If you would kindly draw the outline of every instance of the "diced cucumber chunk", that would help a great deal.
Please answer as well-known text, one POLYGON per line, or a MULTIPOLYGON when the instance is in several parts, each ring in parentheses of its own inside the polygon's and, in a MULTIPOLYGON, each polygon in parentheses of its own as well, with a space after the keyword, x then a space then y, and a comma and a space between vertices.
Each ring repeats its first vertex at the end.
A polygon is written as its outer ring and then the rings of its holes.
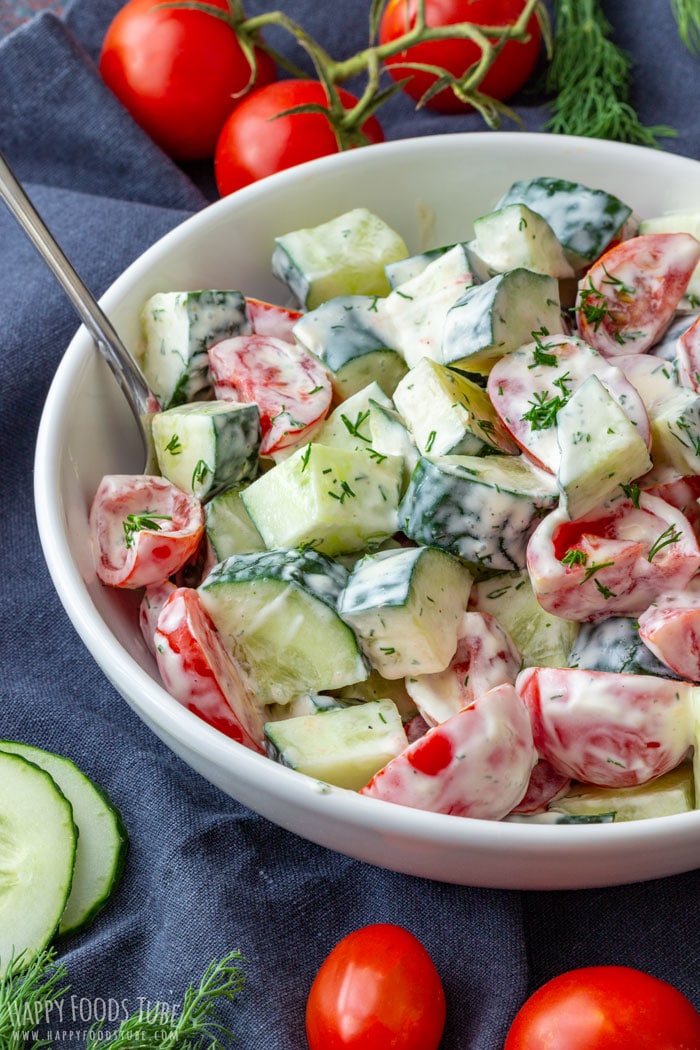
POLYGON ((386 265, 385 271, 392 290, 419 275, 436 259, 454 247, 454 243, 414 254, 386 265))
POLYGON ((313 443, 301 448, 250 485, 242 494, 243 503, 268 548, 310 545, 329 555, 353 551, 376 545, 396 532, 403 463, 395 457, 386 457, 369 448, 365 451, 354 451, 313 443))
POLYGON ((525 568, 528 538, 543 515, 557 505, 558 495, 554 479, 529 466, 521 456, 492 455, 484 458, 465 456, 424 457, 419 460, 399 508, 399 528, 416 543, 437 546, 457 556, 476 570, 499 571, 525 568))
POLYGON ((465 245, 459 243, 435 257, 424 270, 392 291, 383 303, 383 313, 391 328, 391 341, 411 368, 425 357, 441 362, 443 358, 442 344, 446 318, 450 309, 460 300, 466 289, 472 286, 475 280, 465 245))
POLYGON ((262 551, 266 549, 264 542, 254 525, 241 499, 241 489, 231 488, 212 498, 205 506, 205 525, 207 537, 212 553, 216 561, 222 561, 232 555, 262 551))
POLYGON ((359 790, 385 765, 408 745, 400 716, 393 702, 383 699, 339 709, 267 723, 264 729, 269 756, 287 766, 323 782, 352 790, 359 790))
POLYGON ((369 423, 371 435, 371 446, 380 454, 401 458, 404 465, 403 471, 402 494, 405 489, 418 461, 420 454, 403 420, 397 411, 392 407, 372 401, 370 405, 369 423))
POLYGON ((398 709, 404 724, 417 713, 416 705, 408 693, 405 686, 405 679, 386 679, 373 667, 365 681, 341 688, 336 692, 340 700, 359 702, 386 699, 392 700, 398 709))
POLYGON ((391 407, 393 403, 377 382, 373 381, 340 403, 328 417, 313 437, 314 443, 354 451, 361 451, 373 447, 371 431, 371 417, 374 410, 380 406, 391 407))
POLYGON ((449 311, 446 317, 442 345, 442 360, 444 364, 474 372, 487 374, 495 361, 533 340, 534 333, 548 334, 563 332, 558 280, 548 275, 536 273, 521 267, 492 278, 485 283, 471 287, 449 311))
POLYGON ((518 450, 500 420, 486 391, 468 378, 427 358, 423 358, 407 374, 398 385, 394 393, 394 404, 405 421, 420 453, 431 457, 454 454, 481 455, 486 451, 496 450, 515 454, 518 450))
POLYGON ((364 557, 354 568, 340 597, 338 608, 341 617, 353 627, 372 665, 385 679, 396 679, 411 674, 426 674, 444 670, 455 652, 459 627, 467 605, 472 578, 467 569, 444 551, 427 546, 386 551, 364 557))
POLYGON ((149 387, 163 409, 203 397, 211 388, 208 367, 207 350, 216 342, 235 335, 248 333, 252 330, 247 317, 244 295, 237 291, 201 290, 158 293, 150 297, 143 306, 140 317, 143 336, 143 347, 139 356, 139 362, 149 387))
POLYGON ((354 633, 337 613, 337 600, 347 579, 347 570, 319 552, 307 550, 278 550, 233 556, 214 568, 198 588, 202 602, 227 646, 247 673, 251 688, 260 703, 286 703, 304 691, 321 692, 351 684, 367 677, 368 668, 354 633))
POLYGON ((700 474, 700 397, 695 391, 680 387, 676 392, 662 399, 648 408, 652 437, 652 455, 655 465, 671 466, 682 475, 700 474))
POLYGON ((679 679, 680 677, 658 659, 645 644, 640 636, 638 623, 630 617, 614 616, 600 620, 581 624, 568 660, 569 666, 589 670, 679 679))
POLYGON ((390 289, 384 268, 388 264, 408 256, 408 250, 402 238, 379 217, 365 208, 356 208, 315 227, 296 230, 276 238, 272 259, 272 270, 275 276, 287 285, 302 306, 310 311, 332 297, 346 295, 387 295, 390 289))
POLYGON ((545 611, 539 603, 534 593, 527 570, 501 573, 488 579, 475 583, 470 596, 470 608, 492 614, 512 639, 521 655, 525 667, 531 666, 568 667, 570 650, 575 641, 579 627, 576 622, 562 619, 545 611))
POLYGON ((73 933, 84 927, 104 905, 114 890, 123 871, 128 845, 128 836, 121 814, 102 789, 83 773, 70 759, 24 743, 5 740, 0 742, 0 751, 17 755, 33 763, 50 775, 71 804, 73 819, 78 831, 73 877, 69 896, 58 927, 58 934, 73 933))
POLYGON ((391 343, 391 331, 382 310, 383 298, 354 295, 334 298, 323 303, 315 309, 306 313, 294 326, 294 335, 299 343, 322 360, 331 377, 335 398, 339 400, 346 399, 373 381, 377 382, 386 394, 391 395, 397 383, 407 369, 404 360, 391 343))
MULTIPOLYGON (((641 221, 639 227, 639 234, 656 233, 671 233, 686 232, 691 234, 700 240, 700 211, 692 212, 671 212, 665 215, 652 217, 641 221)), ((686 290, 686 296, 700 297, 700 263, 694 270, 686 290)))
POLYGON ((496 209, 517 203, 524 204, 545 219, 564 248, 576 270, 598 258, 631 216, 632 209, 612 194, 577 183, 553 177, 540 177, 513 183, 496 205, 496 209))
POLYGON ((0 977, 27 963, 52 941, 66 907, 72 884, 78 836, 71 805, 48 772, 18 754, 0 751, 0 977))
POLYGON ((604 788, 575 783, 567 793, 550 806, 549 811, 568 815, 592 817, 596 815, 611 814, 614 822, 629 821, 689 812, 695 808, 695 795, 692 762, 686 760, 674 769, 643 785, 627 788, 604 788))
POLYGON ((257 404, 226 401, 206 401, 177 406, 153 416, 151 426, 156 457, 161 474, 180 489, 203 500, 229 487, 242 484, 253 477, 257 469, 261 437, 260 414, 257 404))
POLYGON ((591 374, 572 394, 557 414, 557 438, 561 453, 557 479, 562 495, 562 506, 571 519, 583 517, 594 508, 601 505, 616 492, 651 469, 652 461, 644 441, 634 424, 596 376, 591 374))
POLYGON ((561 279, 574 277, 574 270, 566 258, 563 248, 546 220, 524 204, 513 203, 474 220, 475 239, 469 246, 471 258, 475 254, 482 265, 480 272, 484 279, 521 267, 561 279))

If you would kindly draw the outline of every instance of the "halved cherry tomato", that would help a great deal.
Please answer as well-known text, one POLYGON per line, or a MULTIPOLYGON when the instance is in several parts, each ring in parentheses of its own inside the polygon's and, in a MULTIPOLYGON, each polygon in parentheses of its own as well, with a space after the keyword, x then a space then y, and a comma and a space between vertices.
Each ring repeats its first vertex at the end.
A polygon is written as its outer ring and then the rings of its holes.
MULTIPOLYGON (((242 94, 252 86, 272 82, 276 74, 275 65, 265 53, 258 49, 254 74, 232 28, 217 16, 184 7, 170 7, 155 0, 129 0, 110 24, 103 43, 99 67, 103 79, 138 123, 166 152, 181 160, 213 157, 217 138, 226 118, 242 94)), ((228 0, 208 0, 210 4, 228 13, 228 0)))
MULTIPOLYGON (((386 60, 387 69, 394 80, 409 78, 403 90, 418 101, 435 82, 437 76, 428 72, 410 70, 404 63, 417 63, 439 67, 460 78, 481 58, 481 48, 469 39, 450 38, 416 45, 386 60)), ((481 91, 500 100, 507 100, 528 81, 538 61, 541 41, 541 30, 537 19, 533 14, 528 25, 529 39, 523 43, 509 39, 480 84, 481 91)), ((436 27, 468 22, 481 26, 505 26, 514 24, 523 11, 525 0, 425 0, 426 25, 436 27)), ((381 19, 379 34, 380 44, 387 44, 399 38, 415 25, 417 0, 389 0, 381 19)), ((459 113, 470 108, 449 89, 444 89, 426 102, 426 107, 443 112, 459 113)))
MULTIPOLYGON (((327 94, 319 81, 285 80, 258 88, 239 103, 222 128, 215 152, 215 177, 219 192, 223 196, 264 177, 307 161, 339 152, 336 135, 328 119, 320 112, 286 113, 295 107, 309 105, 328 107, 327 94)), ((371 117, 361 127, 369 142, 381 142, 385 138, 377 118, 371 117)), ((340 99, 346 109, 352 108, 358 100, 350 93, 339 88, 340 99)))
POLYGON ((621 242, 605 252, 579 283, 576 314, 578 331, 582 338, 604 355, 611 357, 628 354, 642 354, 652 346, 666 329, 700 259, 700 242, 689 233, 644 234, 621 242))
POLYGON ((638 969, 624 966, 594 966, 571 970, 549 981, 528 999, 517 1014, 506 1039, 504 1050, 700 1050, 700 1015, 687 998, 670 984, 638 969))
POLYGON ((242 674, 233 658, 225 648, 195 589, 183 587, 172 591, 161 609, 154 634, 157 664, 165 687, 174 698, 209 724, 250 749, 262 753, 263 717, 247 691, 242 674))
POLYGON ((311 987, 306 1010, 306 1030, 310 1050, 437 1050, 445 1024, 446 1008, 444 991, 438 972, 427 950, 413 934, 398 925, 381 923, 358 929, 341 940, 325 959, 311 987))
POLYGON ((255 403, 259 405, 262 434, 261 454, 268 455, 301 442, 325 416, 331 404, 332 388, 327 372, 318 359, 299 346, 276 337, 255 334, 228 338, 211 347, 208 355, 216 398, 255 403))
POLYGON ((89 521, 98 578, 106 585, 133 589, 161 582, 181 569, 197 551, 204 532, 204 516, 200 502, 160 477, 144 475, 108 475, 101 480, 91 506, 89 521))

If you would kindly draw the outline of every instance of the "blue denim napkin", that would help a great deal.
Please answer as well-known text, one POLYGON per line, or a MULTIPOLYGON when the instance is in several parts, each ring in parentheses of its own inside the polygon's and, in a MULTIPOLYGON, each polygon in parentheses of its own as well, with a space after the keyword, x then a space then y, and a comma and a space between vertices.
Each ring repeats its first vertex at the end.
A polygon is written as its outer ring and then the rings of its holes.
MULTIPOLYGON (((284 1050, 305 1047, 303 1022, 306 993, 322 958, 343 935, 369 922, 395 921, 411 929, 430 950, 445 984, 449 1008, 443 1050, 500 1050, 510 1021, 529 990, 563 969, 590 964, 624 962, 672 981, 700 1007, 699 873, 593 892, 520 893, 460 887, 394 874, 311 845, 246 810, 191 771, 148 731, 102 676, 69 624, 46 572, 35 529, 32 496, 32 459, 38 422, 51 377, 78 323, 69 304, 5 209, 0 207, 0 431, 4 577, 0 592, 1 734, 67 754, 107 790, 123 812, 132 843, 124 877, 113 899, 90 928, 60 945, 72 988, 54 1025, 61 1044, 80 1046, 91 1021, 162 1000, 177 1005, 187 984, 201 974, 209 960, 238 947, 246 958, 247 988, 221 1015, 237 1034, 239 1050, 284 1050)), ((45 12, 0 43, 0 144, 77 268, 98 296, 144 248, 212 198, 211 177, 204 167, 182 169, 162 154, 133 123, 99 79, 95 63, 106 27, 120 0, 74 0, 62 20, 45 12)), ((636 58, 636 102, 646 124, 671 123, 680 133, 665 146, 700 159, 699 62, 679 45, 668 0, 618 0, 608 5, 620 41, 636 58)), ((328 5, 312 0, 287 0, 279 5, 324 42, 336 57, 358 50, 366 41, 367 0, 328 5)), ((415 112, 409 100, 399 96, 381 114, 387 138, 483 128, 478 116, 445 117, 415 112)), ((523 93, 516 104, 526 127, 540 130, 549 113, 540 96, 523 93)), ((249 14, 271 8, 260 0, 248 0, 249 14)))

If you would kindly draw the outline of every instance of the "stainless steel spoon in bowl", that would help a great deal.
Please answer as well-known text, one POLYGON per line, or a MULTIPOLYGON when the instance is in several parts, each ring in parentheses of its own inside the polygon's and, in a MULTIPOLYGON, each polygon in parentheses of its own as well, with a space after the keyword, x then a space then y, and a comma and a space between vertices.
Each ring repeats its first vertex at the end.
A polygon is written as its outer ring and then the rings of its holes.
POLYGON ((125 396, 138 425, 143 440, 145 456, 150 461, 152 450, 149 428, 145 420, 152 409, 152 399, 143 375, 113 326, 50 232, 6 160, 0 152, 0 196, 56 277, 113 373, 125 396))

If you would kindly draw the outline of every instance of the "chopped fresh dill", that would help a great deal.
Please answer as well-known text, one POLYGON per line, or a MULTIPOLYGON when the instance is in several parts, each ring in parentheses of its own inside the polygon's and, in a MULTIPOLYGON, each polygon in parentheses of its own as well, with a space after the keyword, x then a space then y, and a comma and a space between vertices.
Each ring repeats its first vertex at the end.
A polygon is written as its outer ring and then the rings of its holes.
POLYGON ((160 521, 172 521, 171 515, 161 515, 155 514, 149 511, 145 511, 140 514, 130 514, 123 520, 122 524, 125 542, 127 549, 130 549, 134 543, 134 534, 139 531, 145 530, 156 531, 161 531, 160 521))

